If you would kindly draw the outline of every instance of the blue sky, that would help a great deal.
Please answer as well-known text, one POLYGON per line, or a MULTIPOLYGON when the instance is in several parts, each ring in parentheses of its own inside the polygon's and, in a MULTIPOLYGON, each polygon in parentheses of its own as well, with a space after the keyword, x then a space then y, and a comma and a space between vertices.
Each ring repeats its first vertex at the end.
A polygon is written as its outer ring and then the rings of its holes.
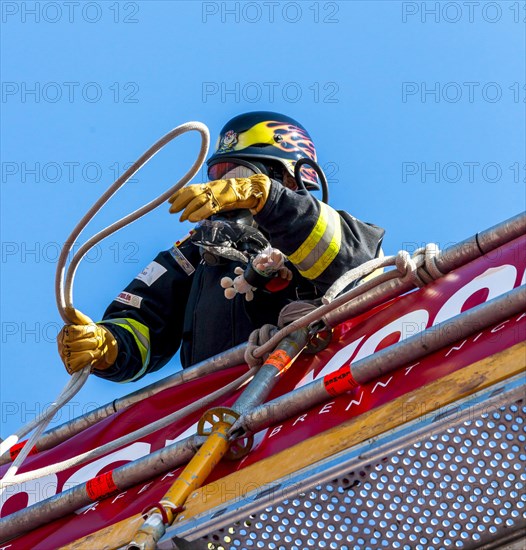
MULTIPOLYGON (((1 407, 0 435, 4 438, 54 399, 68 379, 56 351, 55 337, 61 325, 54 298, 54 275, 59 248, 82 215, 123 169, 164 133, 183 122, 196 119, 209 125, 213 143, 225 120, 247 110, 274 110, 297 118, 310 131, 330 180, 331 205, 386 228, 386 254, 435 242, 444 248, 525 209, 525 2, 404 2, 390 1, 306 2, 3 2, 1 45, 1 321, 0 391, 1 407)), ((81 264, 75 287, 75 306, 98 320, 109 302, 158 253, 190 229, 164 207, 105 241, 81 264)), ((198 151, 198 136, 189 134, 166 148, 98 215, 86 237, 172 186, 191 164, 198 151)), ((119 385, 93 378, 53 425, 136 389, 137 385, 119 385)), ((141 383, 151 382, 180 368, 177 358, 141 383)))

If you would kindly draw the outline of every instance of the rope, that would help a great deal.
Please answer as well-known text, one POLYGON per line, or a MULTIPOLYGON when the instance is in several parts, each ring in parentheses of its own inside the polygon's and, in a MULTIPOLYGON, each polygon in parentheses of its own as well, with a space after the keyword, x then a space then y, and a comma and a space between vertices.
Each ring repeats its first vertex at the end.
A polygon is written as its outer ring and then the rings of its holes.
POLYGON ((322 299, 323 303, 328 304, 349 285, 357 280, 362 278, 372 273, 376 270, 394 264, 392 260, 393 256, 388 256, 390 257, 376 258, 371 260, 345 273, 336 280, 326 292, 322 299))
POLYGON ((281 328, 315 310, 319 304, 319 300, 299 300, 286 305, 279 313, 278 322, 278 327, 281 328))
MULTIPOLYGON (((388 277, 382 279, 382 282, 394 278, 399 278, 405 281, 409 280, 418 286, 421 287, 444 275, 439 269, 435 260, 440 251, 439 247, 435 243, 431 243, 422 248, 417 249, 411 257, 407 251, 401 250, 396 255, 373 259, 345 273, 332 284, 322 299, 323 304, 329 304, 348 286, 354 282, 372 273, 377 269, 389 266, 395 266, 397 271, 387 272, 388 277)), ((375 277, 376 285, 380 277, 375 277)))
MULTIPOLYGON (((67 384, 55 402, 52 404, 36 418, 21 428, 14 434, 9 436, 5 441, 0 444, 0 457, 8 452, 11 447, 17 443, 20 439, 40 425, 48 419, 52 418, 58 409, 59 409, 73 397, 75 396, 82 387, 89 374, 88 370, 82 372, 82 376, 76 377, 71 377, 67 384)), ((27 456, 33 446, 28 444, 32 441, 28 441, 19 454, 20 457, 23 453, 27 456)))
POLYGON ((38 469, 14 476, 7 480, 5 478, 0 481, 0 490, 11 485, 27 482, 44 476, 58 473, 111 452, 132 442, 145 437, 178 421, 230 393, 240 388, 252 378, 257 369, 252 368, 232 382, 197 401, 165 417, 137 430, 101 446, 66 460, 38 469))
POLYGON ((179 126, 169 132, 148 149, 134 164, 111 185, 87 212, 71 233, 66 242, 68 246, 63 248, 59 257, 55 281, 55 288, 59 312, 66 323, 71 322, 67 315, 67 308, 72 307, 73 299, 72 292, 75 273, 79 263, 87 252, 106 237, 142 217, 163 203, 175 192, 191 180, 199 171, 207 155, 209 144, 209 133, 206 126, 198 122, 190 122, 179 126), (76 240, 85 227, 116 192, 143 166, 168 143, 180 135, 193 130, 198 131, 202 138, 200 151, 198 157, 188 172, 175 185, 155 199, 112 224, 92 237, 82 245, 73 257, 66 273, 65 266, 67 258, 76 240))
MULTIPOLYGON (((70 313, 73 309, 73 286, 76 270, 81 260, 90 249, 111 234, 139 219, 163 203, 175 192, 191 180, 199 171, 206 157, 209 146, 209 130, 204 124, 197 122, 188 122, 177 127, 166 134, 149 148, 145 153, 108 188, 83 217, 70 234, 59 256, 55 280, 55 291, 58 310, 65 323, 71 323, 70 313), (79 235, 98 212, 119 189, 142 167, 167 144, 180 135, 190 131, 198 131, 201 135, 201 145, 198 157, 190 169, 175 185, 155 199, 112 224, 86 241, 73 257, 66 272, 67 259, 79 235)), ((81 371, 74 373, 57 399, 43 414, 0 444, 0 456, 6 453, 19 439, 21 434, 27 434, 37 426, 41 434, 58 410, 66 403, 82 388, 88 377, 90 370, 88 366, 81 371)), ((27 456, 40 434, 33 434, 3 479, 5 483, 27 456)))
POLYGON ((276 333, 278 329, 274 325, 266 324, 259 328, 254 330, 249 336, 247 345, 244 356, 245 362, 252 368, 260 366, 264 363, 264 356, 254 357, 254 351, 271 339, 272 335, 276 333))
MULTIPOLYGON (((140 157, 99 199, 77 225, 68 239, 68 246, 63 249, 58 265, 55 286, 59 311, 64 320, 68 322, 68 311, 72 306, 72 292, 75 273, 80 261, 89 250, 108 235, 133 222, 158 206, 194 176, 202 164, 208 148, 208 131, 199 123, 187 123, 169 132, 140 157), (98 211, 129 178, 165 145, 180 134, 193 129, 199 131, 203 137, 200 155, 188 173, 172 188, 151 202, 111 225, 88 240, 74 256, 64 277, 66 259, 77 237, 98 211)), ((344 274, 331 286, 322 299, 323 305, 317 308, 311 304, 306 307, 293 307, 280 316, 280 326, 293 319, 289 324, 279 330, 272 325, 265 325, 250 334, 244 359, 252 369, 262 364, 265 356, 284 338, 296 330, 307 326, 351 300, 388 280, 398 278, 420 287, 444 275, 435 263, 440 249, 432 243, 418 249, 411 257, 407 251, 399 251, 397 255, 373 259, 344 274), (396 268, 358 286, 338 297, 347 286, 381 268, 392 265, 396 268)), ((15 476, 16 472, 57 410, 76 394, 87 380, 90 370, 86 368, 74 375, 56 402, 39 417, 0 444, 0 457, 24 435, 38 426, 37 430, 21 451, 1 482, 0 486, 21 482, 22 476, 15 476)), ((60 471, 94 457, 94 453, 108 453, 115 445, 119 446, 150 433, 156 429, 153 425, 77 457, 24 475, 40 473, 36 477, 55 471, 60 471)), ((197 403, 199 408, 205 402, 205 398, 197 403)))
POLYGON ((429 243, 425 248, 418 249, 411 257, 407 251, 399 251, 397 255, 372 260, 361 266, 342 275, 330 288, 322 299, 323 304, 287 325, 271 336, 269 340, 258 347, 251 350, 251 354, 256 360, 271 352, 281 340, 296 330, 307 327, 348 302, 387 281, 397 278, 403 281, 410 281, 417 286, 423 286, 434 279, 445 275, 437 268, 435 259, 439 252, 438 246, 429 243), (347 287, 357 276, 362 277, 382 266, 389 265, 395 265, 397 269, 383 273, 363 283, 340 295, 341 290, 347 287))

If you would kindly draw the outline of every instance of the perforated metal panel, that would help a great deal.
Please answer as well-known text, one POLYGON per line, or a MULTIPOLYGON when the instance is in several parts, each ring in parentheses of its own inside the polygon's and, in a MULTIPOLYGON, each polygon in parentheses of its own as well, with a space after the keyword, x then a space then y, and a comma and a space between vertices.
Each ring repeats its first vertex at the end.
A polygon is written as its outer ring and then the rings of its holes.
MULTIPOLYGON (((277 502, 275 490, 272 504, 260 509, 270 502, 256 495, 252 500, 252 510, 259 499, 259 510, 248 517, 231 523, 200 538, 203 547, 217 550, 252 549, 300 550, 311 548, 375 550, 381 548, 432 550, 455 548, 476 548, 496 540, 501 542, 511 534, 511 540, 520 537, 520 530, 526 528, 526 450, 524 390, 524 386, 501 394, 498 400, 484 402, 484 395, 478 397, 478 403, 468 404, 447 417, 430 419, 427 430, 421 426, 417 437, 411 436, 411 426, 405 436, 405 444, 400 448, 400 439, 391 434, 388 443, 396 448, 385 454, 374 452, 368 462, 361 453, 340 462, 340 466, 357 465, 351 469, 341 469, 338 475, 308 488, 308 474, 303 477, 303 488, 287 498, 277 502)), ((227 510, 215 512, 215 524, 227 510)), ((335 472, 334 464, 327 467, 335 472)), ((311 484, 316 475, 312 471, 311 484)), ((191 533, 187 540, 195 540, 191 533)))

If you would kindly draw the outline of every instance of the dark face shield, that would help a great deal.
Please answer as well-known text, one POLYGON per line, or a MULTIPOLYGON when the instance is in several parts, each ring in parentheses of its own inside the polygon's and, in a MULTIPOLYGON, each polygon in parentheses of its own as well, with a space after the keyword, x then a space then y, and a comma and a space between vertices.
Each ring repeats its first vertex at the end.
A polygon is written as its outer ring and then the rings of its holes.
MULTIPOLYGON (((208 167, 208 176, 211 181, 220 179, 239 178, 246 178, 256 174, 265 174, 270 178, 284 184, 284 177, 285 169, 279 162, 265 161, 253 159, 249 161, 242 159, 225 159, 220 162, 216 162, 208 167)), ((295 188, 295 182, 291 188, 295 188)))
POLYGON ((242 161, 223 161, 212 164, 208 169, 208 176, 210 181, 222 179, 239 178, 247 178, 261 172, 256 166, 250 163, 242 161))

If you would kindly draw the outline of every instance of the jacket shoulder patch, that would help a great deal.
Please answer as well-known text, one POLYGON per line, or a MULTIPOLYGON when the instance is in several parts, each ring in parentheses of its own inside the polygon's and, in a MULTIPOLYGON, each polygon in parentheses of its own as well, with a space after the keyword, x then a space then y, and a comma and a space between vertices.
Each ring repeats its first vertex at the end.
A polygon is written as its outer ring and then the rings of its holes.
POLYGON ((139 308, 141 307, 142 297, 123 291, 113 300, 133 307, 139 308))
POLYGON ((136 276, 136 279, 142 281, 148 286, 150 286, 156 281, 165 273, 168 272, 166 268, 157 262, 153 261, 136 276))
POLYGON ((185 237, 180 240, 176 241, 172 247, 169 252, 172 257, 188 276, 192 275, 195 271, 195 269, 191 262, 190 262, 179 248, 183 244, 195 233, 195 230, 191 230, 185 237))

